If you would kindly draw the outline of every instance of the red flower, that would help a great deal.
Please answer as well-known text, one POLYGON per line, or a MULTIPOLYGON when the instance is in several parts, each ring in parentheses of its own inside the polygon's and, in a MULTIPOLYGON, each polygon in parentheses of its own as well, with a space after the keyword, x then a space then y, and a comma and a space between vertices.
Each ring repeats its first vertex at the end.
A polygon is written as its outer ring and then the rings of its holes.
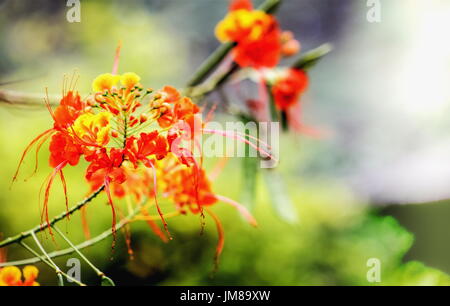
POLYGON ((110 182, 116 182, 121 183, 125 180, 125 176, 121 165, 123 161, 124 155, 123 150, 115 148, 110 149, 109 156, 105 148, 97 150, 96 154, 92 154, 89 158, 90 163, 91 162, 86 171, 86 179, 89 181, 93 174, 100 170, 105 171, 104 179, 110 182))
POLYGON ((185 213, 185 208, 190 209, 193 213, 197 213, 201 212, 203 206, 211 205, 217 202, 217 199, 212 190, 210 182, 202 168, 194 167, 190 167, 190 168, 180 164, 180 161, 172 157, 168 156, 166 161, 162 169, 164 185, 163 193, 172 198, 178 207, 185 213))
POLYGON ((151 167, 149 157, 153 154, 158 160, 165 157, 168 151, 168 144, 166 138, 160 135, 156 130, 150 133, 141 133, 139 138, 133 137, 128 138, 126 145, 126 155, 130 161, 136 168, 139 161, 143 162, 146 167, 151 167))
POLYGON ((170 127, 180 120, 184 120, 186 117, 199 113, 200 109, 197 105, 193 103, 191 99, 186 97, 181 97, 180 93, 174 88, 169 86, 165 86, 161 92, 157 95, 155 99, 152 103, 152 108, 155 113, 159 126, 163 128, 167 128, 170 127))
POLYGON ((180 161, 187 166, 192 166, 196 164, 195 158, 193 153, 196 146, 198 147, 198 136, 202 133, 203 124, 201 119, 199 116, 191 115, 187 115, 184 119, 179 121, 168 131, 167 138, 169 146, 169 151, 179 158, 180 161))
POLYGON ((110 149, 109 156, 105 148, 98 150, 97 154, 92 154, 89 158, 91 163, 86 170, 86 179, 89 181, 94 179, 97 183, 103 175, 103 182, 108 199, 112 212, 112 230, 114 238, 112 247, 114 248, 116 236, 116 216, 114 204, 112 200, 110 183, 122 184, 127 179, 123 168, 121 168, 124 158, 124 150, 115 148, 110 149))
MULTIPOLYGON (((78 93, 69 90, 60 101, 60 105, 53 111, 47 98, 45 100, 46 106, 54 121, 54 127, 43 132, 31 141, 24 151, 19 162, 17 169, 13 178, 13 183, 17 178, 21 165, 26 155, 33 146, 37 144, 36 151, 36 160, 35 173, 38 165, 38 153, 41 147, 49 137, 53 135, 56 131, 65 132, 82 113, 84 111, 86 104, 81 99, 78 93)), ((62 157, 57 159, 56 155, 52 162, 52 156, 50 159, 50 164, 55 168, 58 164, 56 160, 62 161, 62 157)), ((76 163, 73 156, 70 161, 76 163)), ((63 148, 61 145, 55 151, 63 148)), ((57 154, 61 157, 62 152, 57 154)))
POLYGON ((191 116, 198 113, 200 109, 197 105, 193 103, 191 99, 186 97, 184 97, 181 99, 175 104, 174 109, 174 113, 177 120, 183 120, 187 117, 191 116))
POLYGON ((60 104, 53 112, 48 104, 47 106, 54 120, 54 128, 58 130, 66 129, 71 126, 76 119, 82 114, 84 110, 86 105, 84 101, 82 101, 79 94, 72 91, 68 91, 66 95, 60 100, 60 104))
POLYGON ((66 162, 73 166, 77 164, 83 152, 80 145, 73 142, 73 139, 66 133, 58 132, 53 135, 50 144, 49 149, 51 153, 49 160, 50 166, 54 168, 63 162, 66 162))
POLYGON ((265 68, 263 67, 271 68, 276 66, 280 59, 282 46, 280 40, 280 31, 275 21, 271 29, 266 33, 262 39, 258 40, 245 40, 239 43, 233 50, 235 61, 242 67, 265 68))
POLYGON ((276 81, 272 88, 272 93, 274 97, 275 103, 278 109, 285 111, 296 103, 300 97, 302 93, 304 93, 307 88, 308 84, 308 77, 305 71, 297 69, 288 69, 286 76, 276 81))
POLYGON ((241 10, 239 9, 249 10, 249 11, 253 9, 253 6, 251 1, 249 0, 235 0, 231 1, 229 8, 230 11, 241 10))
POLYGON ((162 96, 163 101, 169 103, 174 103, 180 100, 181 99, 181 95, 176 88, 175 88, 171 86, 164 86, 160 93, 162 96))

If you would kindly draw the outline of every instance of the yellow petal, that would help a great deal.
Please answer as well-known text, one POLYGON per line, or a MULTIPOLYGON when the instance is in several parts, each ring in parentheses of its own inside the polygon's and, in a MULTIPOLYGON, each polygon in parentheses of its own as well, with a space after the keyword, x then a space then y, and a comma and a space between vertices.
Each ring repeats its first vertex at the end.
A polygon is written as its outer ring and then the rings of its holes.
POLYGON ((7 266, 9 267, 2 268, 0 271, 0 286, 13 286, 18 285, 21 281, 21 277, 22 273, 21 273, 20 269, 14 266, 7 266))
POLYGON ((25 281, 33 279, 33 280, 37 278, 39 273, 38 269, 34 266, 28 265, 23 270, 23 274, 25 281))
POLYGON ((131 88, 138 84, 141 78, 135 73, 131 72, 127 72, 122 75, 120 80, 123 86, 124 86, 127 88, 131 88))
POLYGON ((109 90, 114 86, 116 85, 120 78, 120 76, 114 75, 110 73, 106 73, 100 75, 95 78, 92 85, 94 92, 102 92, 105 90, 109 90))
POLYGON ((265 29, 270 23, 272 19, 267 13, 258 10, 250 11, 241 9, 243 10, 238 10, 228 13, 222 21, 220 21, 216 27, 215 32, 216 36, 221 42, 232 41, 244 34, 247 35, 246 39, 255 40, 261 39, 265 29))
POLYGON ((92 142, 102 146, 102 145, 106 145, 109 141, 110 124, 110 120, 113 115, 107 112, 101 112, 97 114, 86 113, 78 117, 73 124, 72 128, 77 137, 86 141, 92 142))

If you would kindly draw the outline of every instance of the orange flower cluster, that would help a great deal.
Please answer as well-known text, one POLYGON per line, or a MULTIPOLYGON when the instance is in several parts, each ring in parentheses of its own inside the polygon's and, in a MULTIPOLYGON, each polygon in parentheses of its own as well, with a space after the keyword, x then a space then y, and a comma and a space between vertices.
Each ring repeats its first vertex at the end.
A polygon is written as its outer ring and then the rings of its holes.
POLYGON ((282 121, 285 127, 292 126, 296 131, 305 130, 299 119, 300 109, 299 99, 306 90, 309 82, 308 76, 303 69, 277 67, 282 58, 297 55, 300 51, 301 47, 299 42, 294 37, 293 33, 289 31, 281 31, 277 19, 272 15, 258 9, 254 9, 251 0, 231 0, 228 14, 216 25, 216 37, 223 42, 233 42, 235 45, 232 51, 233 60, 242 68, 249 67, 255 69, 257 73, 251 75, 259 78, 259 98, 246 100, 250 114, 258 121, 268 121, 271 108, 268 103, 273 103, 278 112, 272 114, 282 121))
POLYGON ((34 266, 25 266, 22 272, 17 266, 8 266, 0 269, 0 286, 39 286, 39 284, 36 280, 38 276, 39 270, 34 266), (23 279, 21 278, 23 274, 23 279))
POLYGON ((262 11, 253 9, 253 6, 250 0, 232 0, 229 10, 230 11, 223 20, 219 22, 216 28, 216 35, 219 40, 223 42, 234 42, 236 45, 233 50, 234 61, 242 67, 265 68, 271 68, 276 66, 282 56, 290 56, 296 54, 300 48, 299 42, 295 40, 290 32, 282 32, 275 17, 262 11))
MULTIPOLYGON (((113 198, 123 198, 128 195, 138 201, 145 197, 153 197, 168 237, 171 237, 157 199, 159 195, 172 200, 180 213, 203 213, 203 207, 218 202, 218 197, 212 192, 211 185, 200 163, 196 160, 194 153, 199 136, 203 133, 215 133, 202 128, 204 124, 200 116, 200 108, 187 97, 182 96, 174 87, 166 86, 160 90, 144 89, 140 82, 140 77, 134 73, 128 73, 117 75, 107 73, 99 76, 93 82, 93 94, 84 99, 74 90, 72 82, 63 91, 63 96, 58 106, 54 110, 47 101, 47 106, 54 122, 53 127, 36 137, 25 150, 14 178, 16 180, 20 166, 29 150, 35 145, 37 153, 47 139, 51 139, 49 147, 50 153, 49 163, 53 170, 45 182, 44 207, 43 215, 48 224, 48 204, 50 188, 56 176, 60 177, 66 195, 66 182, 62 171, 67 165, 76 166, 83 157, 88 164, 85 177, 93 191, 104 188, 112 211, 113 233, 115 235, 116 212, 113 198)), ((153 222, 151 227, 164 241, 166 237, 153 222)), ((246 210, 238 206, 241 212, 246 210)), ((226 198, 222 197, 222 201, 227 202, 226 198)))

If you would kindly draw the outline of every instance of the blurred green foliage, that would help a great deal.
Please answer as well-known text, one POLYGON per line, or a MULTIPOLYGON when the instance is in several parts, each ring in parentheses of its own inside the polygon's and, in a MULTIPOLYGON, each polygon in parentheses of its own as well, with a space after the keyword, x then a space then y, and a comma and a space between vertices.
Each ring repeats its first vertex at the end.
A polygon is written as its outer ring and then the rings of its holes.
MULTIPOLYGON (((205 231, 201 236, 201 220, 199 216, 180 216, 169 220, 169 225, 175 240, 165 244, 155 237, 145 223, 138 222, 131 224, 134 259, 130 261, 122 234, 119 239, 118 248, 112 253, 110 238, 84 251, 87 256, 119 285, 141 284, 182 285, 372 285, 366 279, 368 258, 378 258, 381 263, 381 285, 437 285, 450 284, 450 278, 443 273, 416 262, 403 263, 402 258, 413 243, 413 237, 391 217, 381 217, 337 182, 325 181, 314 182, 282 171, 287 184, 287 188, 298 213, 298 224, 288 224, 277 217, 270 203, 268 192, 263 181, 259 180, 256 208, 254 212, 260 226, 256 229, 249 226, 232 207, 222 203, 216 205, 213 209, 220 217, 225 227, 226 242, 217 273, 213 273, 213 259, 217 236, 214 223, 207 216, 205 231)), ((26 229, 38 222, 37 196, 40 184, 49 170, 45 163, 48 153, 41 153, 42 168, 37 175, 25 183, 19 183, 9 190, 9 181, 5 179, 1 185, 1 229, 5 236, 26 229)), ((238 199, 242 182, 235 178, 240 166, 240 160, 231 160, 214 184, 216 193, 238 199)), ((99 233, 110 226, 111 216, 104 194, 89 205, 88 211, 92 234, 99 233)), ((67 170, 70 200, 82 198, 87 188, 83 180, 83 166, 67 170)), ((74 215, 69 222, 63 221, 60 227, 68 231, 73 241, 83 241, 79 215, 74 215)), ((64 210, 61 186, 55 184, 51 198, 51 214, 64 210)), ((55 284, 55 275, 45 266, 39 264, 42 274, 40 280, 42 284, 55 284)), ((8 152, 2 150, 3 160, 14 161, 23 144, 18 141, 8 152)), ((83 265, 82 276, 84 282, 95 284, 98 280, 88 267, 83 265)), ((10 260, 28 257, 27 253, 16 247, 9 249, 10 260)), ((2 172, 12 175, 15 166, 13 162, 2 163, 2 172)), ((49 237, 41 234, 48 250, 54 250, 55 246, 49 237)), ((67 258, 78 256, 72 255, 56 260, 61 267, 65 267, 67 258)), ((284 156, 292 156, 293 152, 289 148, 283 152, 284 156)), ((281 170, 285 169, 290 159, 281 162, 281 170)), ((167 212, 173 210, 168 204, 162 207, 167 212)), ((215 161, 209 159, 206 164, 209 169, 215 161)), ((57 239, 59 248, 65 247, 64 242, 57 239)), ((8 135, 3 131, 0 139, 7 139, 8 135)), ((124 211, 126 205, 122 203, 118 206, 124 211)), ((30 169, 24 169, 24 174, 29 173, 30 169)), ((32 164, 32 158, 28 158, 28 164, 32 164)), ((29 134, 34 133, 30 127, 29 134)), ((294 160, 301 161, 300 156, 294 160)))

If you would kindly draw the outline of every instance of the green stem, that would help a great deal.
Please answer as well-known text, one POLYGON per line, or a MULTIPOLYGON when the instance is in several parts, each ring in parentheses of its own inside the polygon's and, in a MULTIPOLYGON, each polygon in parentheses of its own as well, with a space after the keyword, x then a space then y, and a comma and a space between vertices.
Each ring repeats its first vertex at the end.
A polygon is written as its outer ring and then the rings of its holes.
MULTIPOLYGON (((108 237, 112 235, 112 229, 110 228, 99 235, 91 239, 77 245, 75 247, 79 250, 92 246, 108 237)), ((42 261, 40 257, 35 257, 23 260, 6 262, 0 263, 0 267, 10 266, 15 265, 13 266, 18 266, 36 263, 42 261)), ((139 213, 143 202, 135 208, 127 217, 123 218, 120 222, 116 224, 116 231, 117 231, 127 224, 128 224, 131 219, 139 213)), ((48 253, 49 258, 54 258, 59 257, 73 253, 76 250, 72 247, 62 250, 48 253)))
POLYGON ((233 48, 236 44, 229 42, 221 45, 202 63, 198 69, 193 75, 191 79, 187 83, 187 87, 193 87, 198 85, 206 79, 209 75, 221 62, 226 56, 233 48))
POLYGON ((62 275, 63 272, 62 271, 51 258, 50 258, 40 242, 39 241, 35 233, 33 232, 32 231, 31 235, 35 242, 38 247, 45 256, 50 264, 53 266, 57 275, 59 285, 62 286, 64 286, 64 281, 62 275))
POLYGON ((104 187, 105 186, 101 186, 100 188, 85 199, 77 204, 67 211, 61 213, 55 217, 48 223, 47 222, 41 225, 38 225, 31 229, 27 231, 21 233, 12 237, 7 238, 0 242, 0 248, 1 248, 20 241, 28 237, 32 236, 33 233, 37 233, 43 230, 49 226, 54 226, 58 222, 65 218, 66 216, 71 215, 75 212, 80 209, 94 199, 97 195, 103 191, 104 187))
POLYGON ((195 98, 199 97, 203 97, 206 96, 214 91, 219 88, 236 72, 241 68, 234 62, 233 62, 228 70, 226 71, 222 74, 212 80, 201 86, 197 86, 194 90, 191 90, 190 96, 195 98))
POLYGON ((318 47, 303 54, 292 66, 292 68, 306 70, 310 68, 316 64, 319 60, 329 53, 332 49, 332 45, 327 43, 318 47))
POLYGON ((90 266, 99 277, 103 278, 106 275, 101 271, 84 256, 79 250, 56 226, 53 226, 53 227, 58 234, 69 244, 71 248, 73 248, 76 253, 90 266))
POLYGON ((278 110, 276 106, 274 97, 272 93, 272 87, 270 84, 266 84, 266 88, 268 97, 269 110, 270 116, 272 121, 277 122, 280 120, 278 110))
MULTIPOLYGON (((43 256, 38 253, 25 243, 26 242, 20 241, 19 244, 31 253, 37 257, 35 258, 39 258, 38 262, 39 261, 42 261, 56 272, 57 271, 54 265, 53 265, 43 256)), ((75 283, 81 286, 86 286, 86 285, 69 276, 65 273, 61 271, 59 271, 59 277, 58 275, 59 281, 61 284, 61 280, 60 275, 62 275, 69 279, 75 283)))

